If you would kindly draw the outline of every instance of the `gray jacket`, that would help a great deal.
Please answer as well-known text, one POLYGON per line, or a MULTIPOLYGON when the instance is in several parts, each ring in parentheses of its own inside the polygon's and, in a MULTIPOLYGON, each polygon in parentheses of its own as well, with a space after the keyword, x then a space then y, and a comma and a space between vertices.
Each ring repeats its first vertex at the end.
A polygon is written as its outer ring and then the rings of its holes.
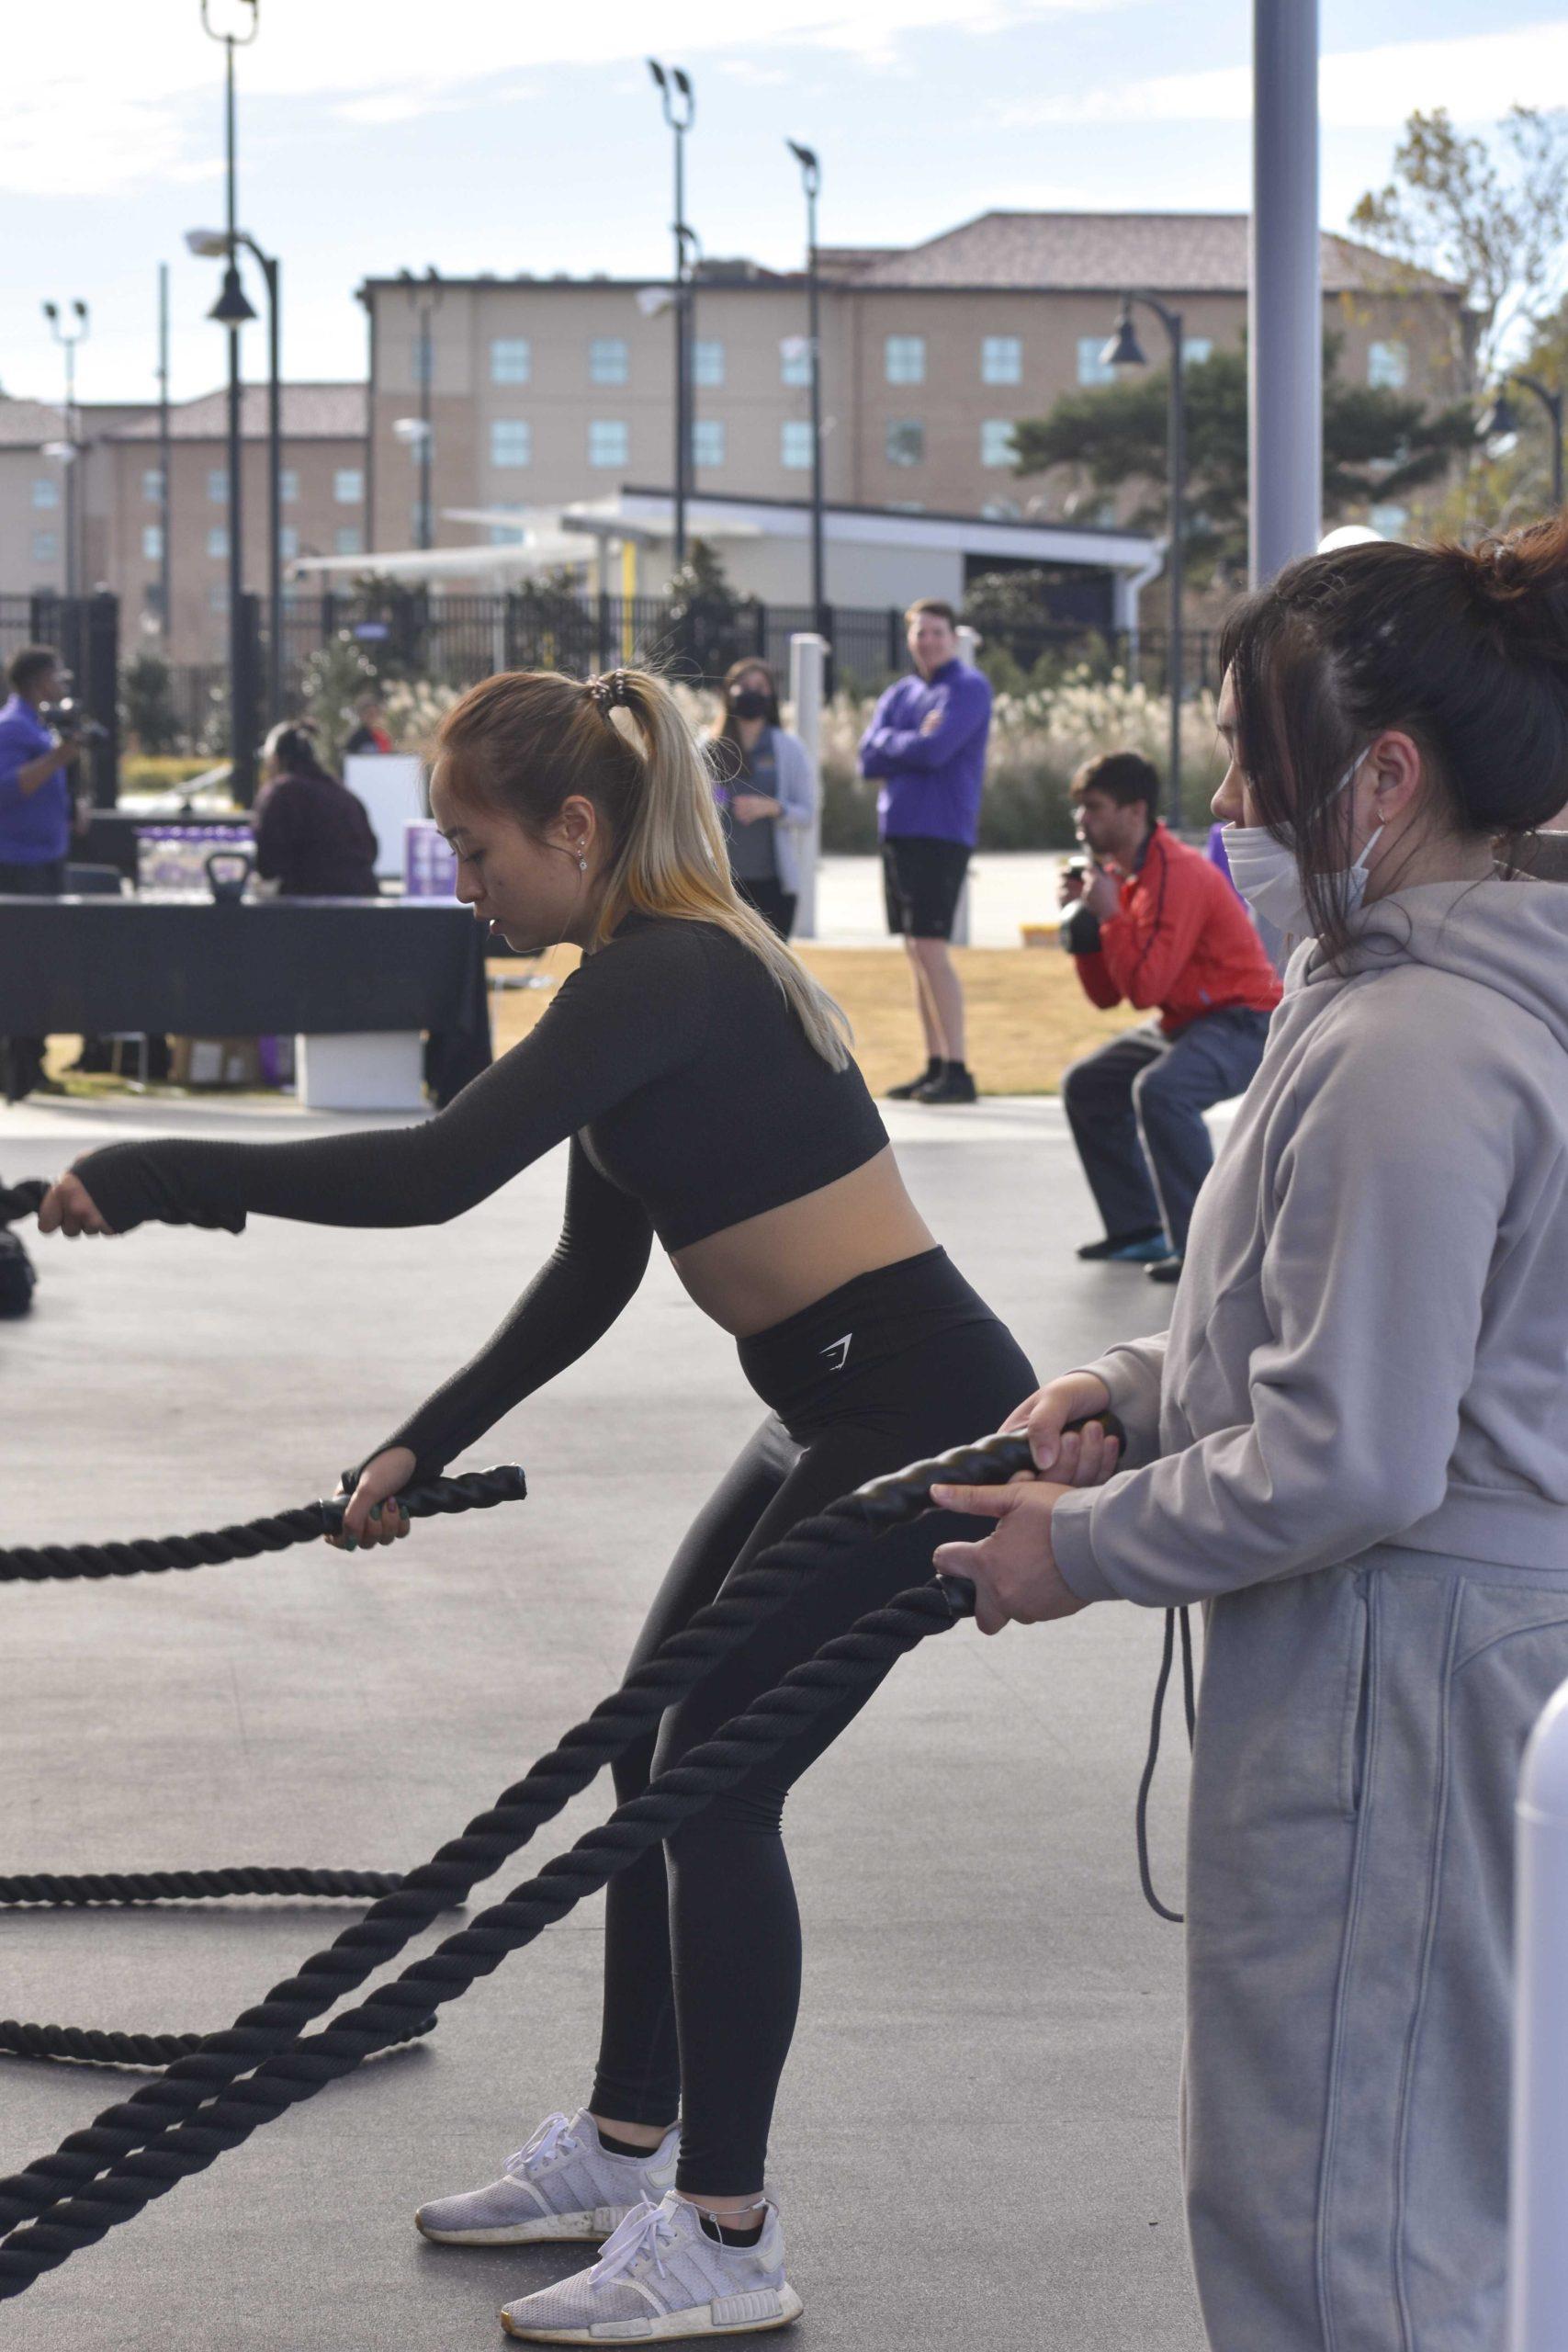
POLYGON ((811 830, 818 801, 818 779, 807 749, 800 738, 781 728, 773 729, 779 800, 784 814, 772 820, 779 888, 787 894, 798 896, 806 861, 810 854, 811 830))
POLYGON ((1568 1537, 1568 891, 1546 882, 1500 879, 1416 888, 1377 902, 1359 917, 1348 977, 1331 970, 1314 942, 1298 951, 1261 1066, 1198 1205, 1170 1333, 1118 1346, 1094 1365, 1129 1433, 1128 1466, 1102 1487, 1065 1496, 1054 1517, 1053 1543, 1067 1582, 1084 1598, 1121 1597, 1151 1605, 1190 1600, 1346 1562, 1381 1543, 1529 1568, 1561 1565, 1568 1537))

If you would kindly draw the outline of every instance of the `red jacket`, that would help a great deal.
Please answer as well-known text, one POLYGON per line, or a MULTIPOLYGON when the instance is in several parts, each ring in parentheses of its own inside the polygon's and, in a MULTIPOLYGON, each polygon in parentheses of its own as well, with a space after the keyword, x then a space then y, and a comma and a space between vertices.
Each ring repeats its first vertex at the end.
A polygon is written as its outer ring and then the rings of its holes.
POLYGON ((1269 1012, 1280 1000, 1281 987, 1241 899, 1218 867, 1156 822, 1137 871, 1122 884, 1118 915, 1100 923, 1099 950, 1074 957, 1082 985, 1092 1002, 1107 1009, 1125 1001, 1137 1008, 1159 1007, 1162 1027, 1170 1034, 1207 1013, 1235 1007, 1269 1012))

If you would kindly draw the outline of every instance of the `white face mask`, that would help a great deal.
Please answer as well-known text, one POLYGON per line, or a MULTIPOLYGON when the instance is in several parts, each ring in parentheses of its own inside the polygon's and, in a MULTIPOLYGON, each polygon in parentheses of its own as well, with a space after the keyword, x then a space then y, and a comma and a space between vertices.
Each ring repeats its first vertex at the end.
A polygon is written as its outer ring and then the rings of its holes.
MULTIPOLYGON (((1294 943, 1309 935, 1312 926, 1296 858, 1292 829, 1285 827, 1282 840, 1265 826, 1243 827, 1231 823, 1224 828, 1223 842, 1235 885, 1254 913, 1294 943)), ((1363 905, 1371 855, 1385 827, 1377 825, 1354 864, 1342 874, 1343 896, 1347 912, 1353 915, 1363 905)), ((1330 797, 1336 798, 1348 788, 1367 754, 1364 751, 1348 766, 1330 797)))

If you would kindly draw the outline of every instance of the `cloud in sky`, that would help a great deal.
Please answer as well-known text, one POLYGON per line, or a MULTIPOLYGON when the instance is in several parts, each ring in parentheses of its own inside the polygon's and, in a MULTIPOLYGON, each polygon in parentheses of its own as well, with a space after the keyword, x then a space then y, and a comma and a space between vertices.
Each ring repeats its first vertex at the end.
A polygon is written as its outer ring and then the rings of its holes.
MULTIPOLYGON (((7 122, 0 152, 0 188, 39 196, 99 196, 156 179, 219 137, 220 51, 202 36, 195 0, 75 0, 66 42, 58 17, 39 9, 20 9, 7 25, 7 122)), ((365 10, 337 1, 308 10, 273 0, 262 7, 260 38, 239 56, 239 79, 246 97, 281 96, 328 102, 342 118, 362 124, 389 124, 494 96, 497 76, 560 65, 612 67, 647 54, 650 24, 642 0, 597 0, 591 9, 472 0, 377 0, 373 38, 367 40, 365 10)), ((662 55, 687 62, 731 53, 817 49, 886 63, 908 36, 947 28, 971 37, 1066 16, 1113 13, 1129 0, 751 0, 740 20, 728 0, 663 0, 658 31, 662 55)), ((215 26, 242 31, 250 19, 237 0, 212 0, 215 26)))
MULTIPOLYGON (((1386 130, 1401 124, 1413 110, 1444 107, 1463 121, 1495 120, 1521 101, 1544 108, 1568 106, 1568 18, 1507 29, 1441 40, 1415 40, 1324 55, 1320 76, 1321 119, 1325 129, 1386 130)), ((1123 122, 1245 123, 1252 110, 1250 67, 1241 66, 1169 74, 1056 96, 1004 110, 1003 121, 1014 126, 1034 123, 1123 122)))

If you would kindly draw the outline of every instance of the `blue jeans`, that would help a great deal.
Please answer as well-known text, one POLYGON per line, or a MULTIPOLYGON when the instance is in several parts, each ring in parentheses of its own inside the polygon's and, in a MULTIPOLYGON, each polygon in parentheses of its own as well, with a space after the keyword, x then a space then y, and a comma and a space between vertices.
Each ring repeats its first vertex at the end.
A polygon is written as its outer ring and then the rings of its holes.
POLYGON ((1269 1015, 1236 1007, 1204 1015, 1169 1036, 1156 1023, 1124 1034, 1068 1068, 1062 1083, 1063 1099, 1077 1147, 1109 1237, 1118 1238, 1163 1227, 1174 1255, 1183 1256, 1195 1199, 1213 1159, 1203 1112, 1247 1091, 1262 1057, 1269 1015))

